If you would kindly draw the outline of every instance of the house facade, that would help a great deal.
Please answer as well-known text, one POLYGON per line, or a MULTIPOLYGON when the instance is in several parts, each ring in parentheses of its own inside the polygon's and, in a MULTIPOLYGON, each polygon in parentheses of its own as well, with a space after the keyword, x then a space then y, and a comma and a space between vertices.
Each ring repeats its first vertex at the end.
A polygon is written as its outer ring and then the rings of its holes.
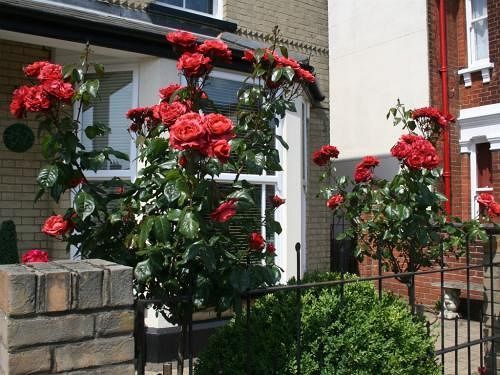
MULTIPOLYGON (((302 269, 328 268, 329 248, 329 216, 325 207, 315 200, 317 172, 310 162, 310 155, 313 149, 328 141, 329 134, 327 1, 302 2, 293 1, 285 8, 272 1, 246 1, 224 0, 189 1, 160 0, 156 1, 120 1, 86 0, 56 1, 26 0, 14 2, 0 0, 0 126, 3 131, 17 121, 7 112, 12 90, 25 83, 21 67, 37 60, 49 60, 62 64, 77 62, 86 42, 90 43, 94 61, 104 64, 106 71, 101 81, 101 102, 83 112, 83 124, 98 121, 108 122, 112 130, 108 137, 97 142, 86 139, 82 131, 81 141, 88 148, 110 146, 130 155, 130 162, 112 161, 102 170, 87 175, 88 180, 104 180, 115 176, 133 180, 140 168, 135 159, 135 144, 127 131, 128 123, 124 113, 130 108, 155 104, 158 100, 158 89, 181 79, 176 68, 176 57, 164 37, 167 32, 182 28, 195 33, 199 38, 218 37, 225 41, 237 57, 246 49, 263 47, 275 24, 281 29, 281 42, 289 48, 293 57, 316 71, 317 83, 308 87, 296 103, 297 112, 289 112, 282 122, 282 134, 289 144, 290 150, 280 152, 285 171, 272 176, 245 175, 260 191, 262 211, 274 193, 283 196, 288 202, 276 212, 285 231, 275 238, 278 250, 277 262, 284 270, 283 280, 295 275, 296 266, 295 243, 302 243, 302 269)), ((32 202, 37 190, 36 175, 44 164, 39 141, 26 153, 15 153, 0 143, 0 221, 11 219, 16 222, 20 252, 35 248, 49 251, 52 259, 69 257, 65 249, 66 245, 43 234, 40 229, 44 219, 54 213, 59 213, 72 202, 71 194, 66 194, 58 205, 45 197, 36 203, 32 202)), ((236 61, 232 66, 216 67, 205 91, 223 106, 231 107, 248 67, 236 61)), ((37 124, 33 117, 24 121, 36 132, 37 124)), ((232 176, 220 176, 229 180, 232 176)))
MULTIPOLYGON (((458 119, 450 128, 450 169, 451 191, 450 201, 451 215, 466 220, 480 216, 476 196, 482 192, 490 192, 500 201, 500 152, 499 148, 500 124, 500 98, 498 68, 500 48, 500 2, 491 0, 472 0, 444 1, 445 13, 446 44, 440 42, 440 0, 421 1, 417 0, 406 1, 384 0, 376 4, 377 9, 388 9, 387 13, 375 11, 375 5, 356 0, 350 2, 334 1, 329 2, 330 78, 331 99, 333 104, 331 116, 331 142, 341 150, 338 166, 339 173, 352 176, 355 164, 365 155, 377 155, 381 160, 381 166, 376 168, 375 173, 382 178, 392 177, 398 171, 398 161, 389 154, 400 133, 384 115, 398 98, 409 108, 432 106, 443 109, 442 73, 447 75, 448 84, 445 90, 449 104, 449 112, 458 119), (440 47, 446 52, 447 65, 440 59, 440 47)), ((417 302, 432 306, 440 297, 435 280, 430 276, 417 281, 417 302)), ((366 259, 360 266, 360 273, 366 275, 377 273, 376 261, 366 259)), ((471 247, 471 264, 482 264, 484 250, 480 247, 471 247)), ((482 270, 471 270, 471 284, 482 285, 482 270)), ((400 284, 387 282, 385 286, 406 295, 406 287, 400 284)), ((449 266, 464 266, 465 260, 447 259, 449 266)), ((465 282, 465 272, 458 272, 455 279, 450 281, 465 282)), ((472 291, 472 297, 481 301, 483 294, 472 291)), ((441 161, 444 155, 442 142, 439 147, 441 161)))

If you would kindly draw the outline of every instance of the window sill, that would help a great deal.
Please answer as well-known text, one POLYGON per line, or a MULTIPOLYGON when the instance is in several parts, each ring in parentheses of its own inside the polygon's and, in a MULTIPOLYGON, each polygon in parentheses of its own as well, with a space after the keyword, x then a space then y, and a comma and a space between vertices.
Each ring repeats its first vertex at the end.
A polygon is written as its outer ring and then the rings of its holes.
POLYGON ((481 71, 483 83, 490 83, 490 71, 494 66, 494 64, 490 62, 485 62, 487 63, 483 63, 471 66, 467 68, 458 70, 458 74, 463 76, 464 82, 465 87, 471 87, 472 81, 471 74, 475 72, 481 71))

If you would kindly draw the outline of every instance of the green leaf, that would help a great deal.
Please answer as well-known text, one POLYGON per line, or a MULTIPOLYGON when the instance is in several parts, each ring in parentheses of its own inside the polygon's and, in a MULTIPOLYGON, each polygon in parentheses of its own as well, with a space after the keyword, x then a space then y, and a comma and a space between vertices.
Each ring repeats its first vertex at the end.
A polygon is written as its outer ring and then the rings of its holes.
POLYGON ((255 203, 251 195, 251 191, 248 189, 239 189, 228 195, 227 199, 233 198, 232 199, 242 200, 247 202, 253 205, 255 205, 255 203))
POLYGON ((275 137, 286 150, 289 150, 289 146, 285 140, 284 140, 282 136, 278 135, 275 135, 275 137))
POLYGON ((283 57, 288 58, 289 54, 288 56, 288 50, 285 45, 281 45, 279 46, 282 56, 285 56, 283 57))
POLYGON ((49 188, 53 186, 56 182, 59 175, 59 170, 57 166, 55 165, 49 165, 49 166, 42 168, 42 169, 39 173, 37 180, 40 185, 45 188, 49 188))
POLYGON ((149 143, 147 147, 146 155, 148 159, 153 159, 158 157, 159 156, 164 154, 169 147, 169 145, 168 140, 167 140, 163 138, 156 138, 149 142, 149 143))
POLYGON ((91 96, 95 98, 97 95, 99 88, 99 80, 90 80, 86 82, 86 90, 91 96))
POLYGON ((188 246, 186 250, 183 255, 183 261, 186 263, 191 260, 196 259, 194 258, 199 257, 206 247, 206 245, 203 240, 199 240, 188 246))
POLYGON ((167 182, 165 185, 164 190, 164 194, 168 201, 168 202, 172 203, 173 202, 180 197, 181 193, 178 188, 176 183, 174 182, 167 182))
POLYGON ((93 196, 86 192, 82 190, 76 194, 75 199, 75 209, 79 216, 84 220, 94 212, 96 205, 93 196))
POLYGON ((271 76, 271 80, 272 82, 276 82, 280 80, 283 74, 283 68, 278 68, 274 69, 272 74, 271 76))
POLYGON ((104 124, 100 123, 96 123, 94 124, 89 126, 85 128, 85 133, 88 139, 94 139, 95 137, 104 135, 110 133, 111 131, 110 127, 104 124))
POLYGON ((185 210, 181 216, 179 220, 179 224, 178 225, 180 233, 185 237, 189 239, 195 239, 199 231, 199 223, 195 215, 192 211, 185 210))
POLYGON ((150 217, 146 217, 141 223, 140 226, 140 230, 138 239, 139 243, 139 247, 142 248, 146 246, 146 243, 149 237, 149 235, 153 227, 155 217, 153 216, 148 216, 150 217))
POLYGON ((233 269, 230 275, 229 281, 232 286, 238 291, 243 292, 249 289, 250 285, 250 275, 248 270, 244 269, 233 269))
POLYGON ((274 220, 270 220, 272 221, 269 221, 268 226, 269 230, 273 233, 275 233, 279 234, 282 232, 282 228, 279 222, 274 220))
POLYGON ((163 243, 167 243, 169 239, 171 232, 171 225, 167 217, 168 216, 156 216, 154 219, 154 227, 153 227, 156 240, 159 242, 163 243))
POLYGON ((102 169, 106 161, 106 157, 104 153, 100 152, 98 152, 92 151, 94 152, 82 153, 81 158, 81 165, 83 169, 89 169, 95 171, 102 169))
POLYGON ((150 280, 151 276, 152 278, 152 273, 150 264, 149 259, 142 261, 137 264, 134 270, 135 279, 140 283, 145 283, 150 280))
POLYGON ((170 209, 169 211, 168 209, 167 216, 168 220, 173 221, 179 221, 180 217, 181 217, 182 211, 179 209, 170 209))
POLYGON ((104 69, 104 65, 99 63, 95 63, 93 64, 95 72, 97 76, 101 77, 103 76, 105 72, 104 69))
POLYGON ((291 82, 293 79, 295 75, 295 71, 289 66, 287 66, 283 68, 283 74, 287 80, 291 82))

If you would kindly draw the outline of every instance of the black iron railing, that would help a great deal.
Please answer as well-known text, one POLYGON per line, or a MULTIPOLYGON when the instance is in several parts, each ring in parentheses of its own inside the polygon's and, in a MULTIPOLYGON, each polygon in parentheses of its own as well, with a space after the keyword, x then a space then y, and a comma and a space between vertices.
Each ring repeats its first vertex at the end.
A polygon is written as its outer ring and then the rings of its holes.
MULTIPOLYGON (((373 276, 354 278, 344 278, 344 271, 340 269, 341 277, 337 280, 309 283, 301 282, 301 271, 300 245, 298 242, 295 248, 297 257, 296 284, 290 285, 284 285, 248 290, 242 297, 242 302, 246 309, 247 341, 245 369, 248 375, 265 375, 254 373, 253 366, 254 358, 250 347, 252 331, 251 323, 252 305, 254 300, 265 295, 281 292, 296 293, 296 354, 297 374, 301 375, 302 343, 302 327, 301 323, 302 305, 301 295, 304 290, 315 288, 330 288, 340 286, 342 291, 344 285, 352 283, 373 282, 377 283, 378 297, 382 297, 384 286, 384 281, 402 277, 409 278, 411 283, 415 283, 416 278, 439 274, 439 285, 441 298, 440 311, 440 339, 439 348, 435 350, 436 359, 440 361, 443 375, 452 373, 459 374, 478 374, 481 369, 487 369, 487 374, 496 374, 496 340, 500 339, 500 335, 496 335, 495 322, 500 312, 495 309, 494 268, 500 266, 500 262, 495 262, 494 235, 500 233, 498 229, 486 227, 489 239, 485 247, 485 255, 482 264, 471 264, 469 243, 465 249, 465 263, 459 266, 446 267, 444 250, 442 246, 439 264, 434 267, 414 272, 408 272, 396 274, 383 274, 380 258, 378 262, 378 274, 373 276), (455 275, 460 271, 465 272, 466 312, 464 319, 445 320, 444 310, 445 276, 451 274, 455 275), (484 298, 488 303, 488 311, 481 310, 481 315, 479 321, 479 338, 472 338, 471 329, 471 270, 481 270, 489 276, 489 285, 485 285, 484 298), (445 329, 446 322, 454 323, 453 335, 453 345, 445 346, 447 336, 451 339, 445 329), (459 342, 459 323, 466 324, 466 341, 459 342), (479 363, 473 363, 471 349, 479 345, 479 363), (484 335, 483 330, 484 326, 483 321, 485 315, 489 315, 489 335, 484 335), (454 359, 451 364, 445 361, 445 356, 454 352, 454 359), (466 368, 463 368, 461 358, 466 350, 466 368), (488 352, 488 362, 484 359, 488 352), (484 347, 488 344, 487 351, 484 347)), ((159 301, 145 300, 137 300, 136 305, 136 352, 137 374, 143 375, 147 350, 145 337, 146 331, 144 324, 144 311, 147 306, 159 301)), ((189 320, 189 326, 185 357, 189 359, 188 374, 192 375, 193 371, 192 332, 192 316, 189 320)), ((409 299, 411 312, 416 313, 415 300, 409 299)), ((427 326, 430 335, 430 322, 427 326)))

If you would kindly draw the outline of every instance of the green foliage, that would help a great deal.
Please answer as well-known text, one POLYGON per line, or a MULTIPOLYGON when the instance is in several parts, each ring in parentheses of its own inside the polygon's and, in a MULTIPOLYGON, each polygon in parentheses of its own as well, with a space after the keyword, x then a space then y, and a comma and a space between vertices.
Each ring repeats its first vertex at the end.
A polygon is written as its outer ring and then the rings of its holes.
MULTIPOLYGON (((410 313, 405 302, 390 294, 384 294, 380 301, 371 282, 355 282, 333 287, 308 289, 302 293, 301 340, 302 344, 301 375, 406 375, 410 374, 429 375, 439 374, 440 370, 434 359, 434 338, 428 336, 424 321, 410 313)), ((208 346, 200 355, 195 371, 195 375, 246 375, 247 348, 249 348, 253 374, 287 375, 296 374, 296 347, 297 301, 296 293, 289 291, 266 296, 257 300, 252 308, 250 332, 246 329, 246 316, 237 317, 210 338, 208 346)), ((306 275, 304 282, 326 281, 339 278, 335 273, 306 275)), ((354 275, 345 277, 354 280, 354 275)))
POLYGON ((12 264, 19 263, 19 258, 17 242, 17 237, 15 223, 11 220, 6 220, 8 221, 3 221, 0 227, 0 264, 12 264))
MULTIPOLYGON (((467 245, 467 241, 484 241, 486 236, 478 221, 461 222, 458 218, 447 219, 442 203, 447 200, 438 190, 442 175, 441 169, 410 168, 401 160, 400 170, 391 181, 374 178, 367 182, 356 183, 343 176, 333 177, 334 168, 326 171, 323 176, 323 181, 331 182, 321 193, 325 199, 334 194, 341 194, 344 199, 342 204, 335 208, 335 213, 344 217, 350 225, 348 229, 340 235, 338 239, 350 238, 357 241, 356 255, 360 258, 366 255, 376 258, 381 257, 384 269, 396 273, 402 273, 418 270, 422 267, 431 266, 440 259, 442 250, 447 255, 462 255, 467 245)), ((386 118, 393 117, 394 126, 401 126, 415 136, 414 130, 419 129, 423 136, 433 144, 438 138, 442 127, 436 125, 430 126, 431 120, 426 120, 424 125, 412 119, 412 111, 407 109, 398 101, 397 105, 389 110, 386 118)), ((412 279, 407 276, 397 276, 398 281, 409 283, 412 279)))

